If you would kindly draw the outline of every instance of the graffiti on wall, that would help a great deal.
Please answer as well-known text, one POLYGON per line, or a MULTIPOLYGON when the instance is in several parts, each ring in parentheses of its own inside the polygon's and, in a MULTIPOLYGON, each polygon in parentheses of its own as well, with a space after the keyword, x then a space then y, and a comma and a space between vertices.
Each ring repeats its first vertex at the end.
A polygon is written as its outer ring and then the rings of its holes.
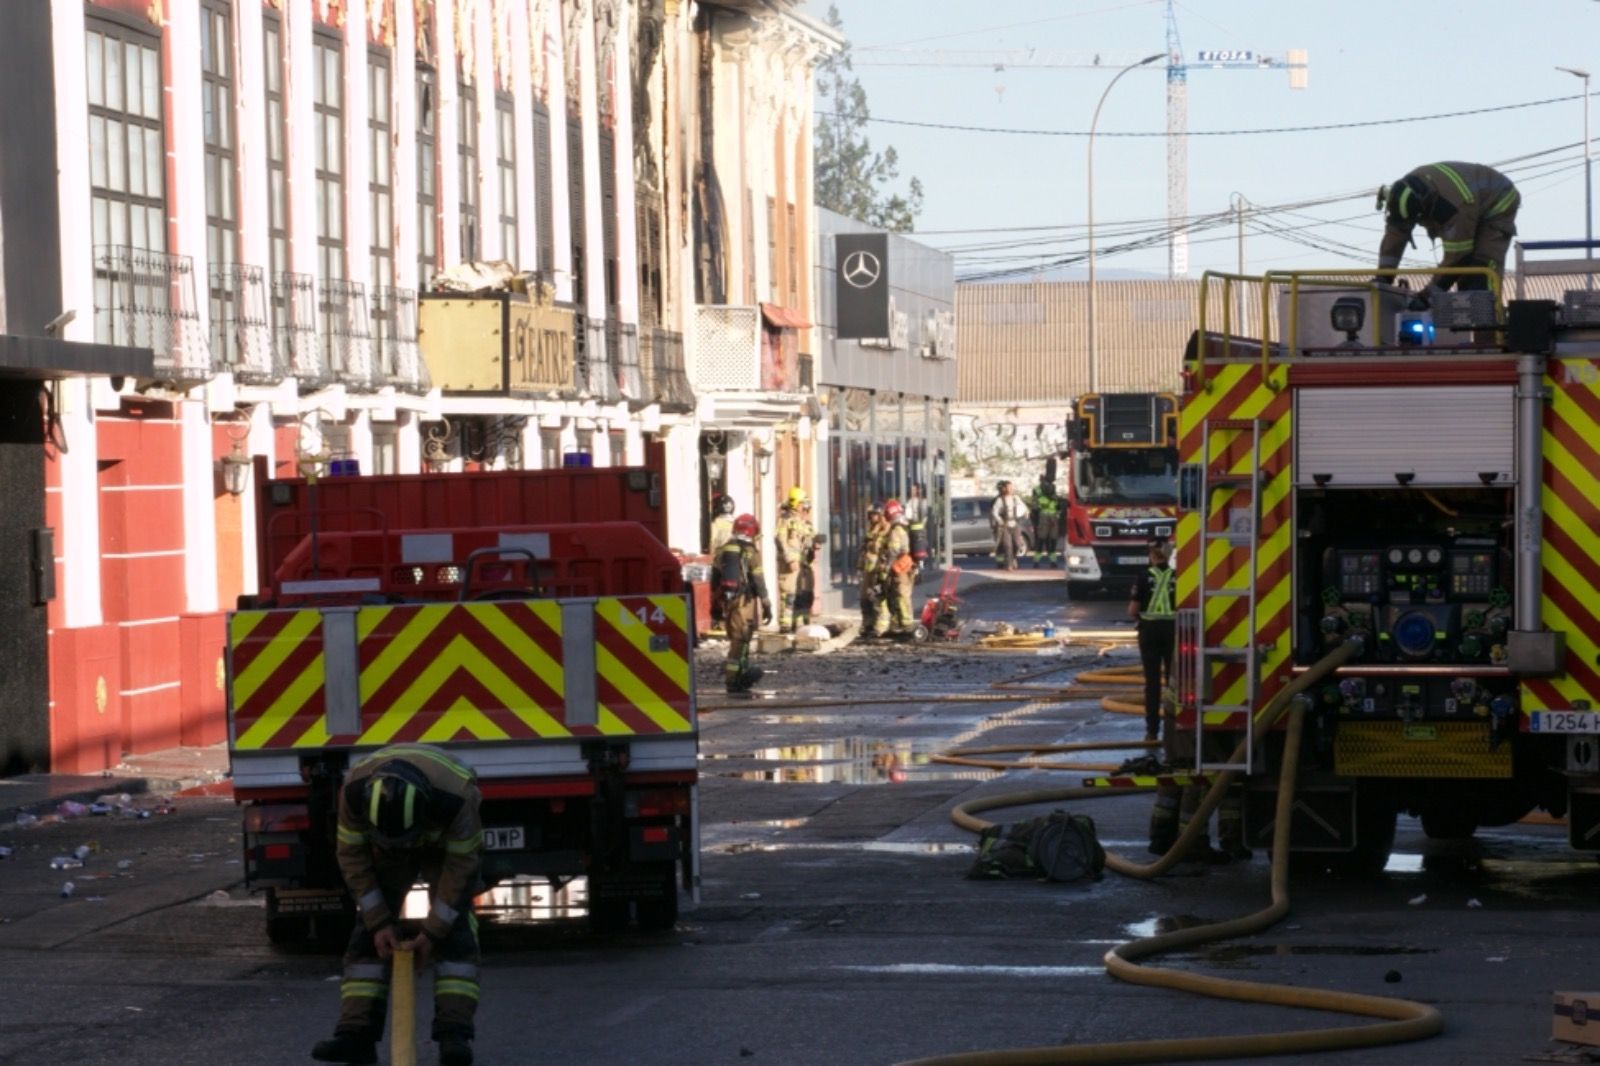
POLYGON ((952 473, 957 476, 983 479, 994 478, 1026 479, 1030 482, 1037 477, 1046 458, 1064 453, 1067 443, 1065 419, 1032 422, 1005 420, 989 415, 953 413, 951 417, 952 443, 952 473))

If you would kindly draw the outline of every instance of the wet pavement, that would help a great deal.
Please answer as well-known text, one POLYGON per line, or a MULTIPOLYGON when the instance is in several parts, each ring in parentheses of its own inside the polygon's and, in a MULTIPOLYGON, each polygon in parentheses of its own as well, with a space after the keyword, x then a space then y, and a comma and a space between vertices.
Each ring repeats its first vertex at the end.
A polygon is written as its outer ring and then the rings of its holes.
MULTIPOLYGON (((1057 656, 861 643, 826 656, 771 655, 763 687, 776 700, 837 700, 799 710, 763 710, 760 698, 703 716, 703 896, 670 933, 597 937, 586 931, 582 880, 558 891, 534 882, 500 888, 486 932, 479 1062, 689 1066, 737 1062, 879 1066, 937 1052, 1346 1024, 1324 1014, 1209 1001, 1117 983, 1104 975, 1100 957, 1122 939, 1243 914, 1267 903, 1267 858, 1216 868, 1187 867, 1153 883, 1108 876, 1087 886, 966 880, 975 840, 948 821, 952 805, 983 793, 1073 785, 1071 774, 976 770, 930 763, 933 752, 959 746, 1136 740, 1142 723, 1089 702, 973 702, 994 683, 1045 668, 1132 661, 1130 653, 1073 648, 1057 656), (906 699, 854 707, 857 698, 906 699)), ((17 849, 0 863, 0 977, 9 992, 0 1021, 0 1062, 288 1064, 330 1028, 337 1009, 337 959, 310 947, 285 951, 266 944, 260 905, 238 887, 236 814, 226 801, 199 797, 154 820, 71 821, 37 828, 0 827, 0 845, 17 849), (79 844, 92 826, 98 847, 83 870, 104 881, 63 901, 48 859, 79 844)), ((1444 1012, 1446 1035, 1422 1045, 1267 1061, 1384 1064, 1513 1062, 1548 1049, 1551 991, 1593 987, 1589 914, 1600 866, 1567 850, 1560 825, 1487 829, 1469 843, 1428 841, 1415 821, 1403 820, 1389 871, 1368 882, 1294 881, 1291 917, 1262 935, 1167 957, 1173 968, 1424 1000, 1444 1012)), ((1100 627, 1120 620, 1120 602, 1064 603, 1060 581, 1028 580, 1026 571, 964 589, 971 620, 1100 627)), ((1119 795, 1085 805, 1108 849, 1142 859, 1150 799, 1119 795)), ((696 669, 705 703, 719 702, 717 650, 703 647, 696 669)), ((436 1061, 425 1038, 419 1062, 436 1061)))

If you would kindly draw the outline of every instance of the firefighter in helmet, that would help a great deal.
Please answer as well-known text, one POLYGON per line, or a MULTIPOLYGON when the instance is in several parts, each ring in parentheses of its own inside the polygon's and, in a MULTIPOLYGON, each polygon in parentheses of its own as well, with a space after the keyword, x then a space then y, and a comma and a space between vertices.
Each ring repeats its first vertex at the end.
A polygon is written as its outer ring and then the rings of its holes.
POLYGON ((910 635, 913 625, 911 600, 915 574, 915 565, 907 519, 902 504, 896 499, 891 499, 884 505, 884 518, 890 524, 879 562, 883 585, 883 597, 887 604, 892 635, 898 637, 910 635))
MULTIPOLYGON (((1515 222, 1521 196, 1510 179, 1487 165, 1450 162, 1420 166, 1379 193, 1379 206, 1385 208, 1385 230, 1379 250, 1379 269, 1397 268, 1408 244, 1414 246, 1413 229, 1420 224, 1431 239, 1441 242, 1443 254, 1440 267, 1490 267, 1503 276, 1508 249, 1517 232, 1515 222)), ((1412 302, 1424 306, 1432 292, 1448 290, 1455 283, 1462 291, 1487 287, 1482 276, 1446 275, 1433 277, 1430 286, 1412 302)), ((1390 279, 1381 275, 1373 280, 1381 283, 1390 279)))
POLYGON ((889 527, 882 508, 875 503, 868 507, 866 518, 867 524, 858 566, 859 580, 859 593, 862 621, 859 636, 869 639, 879 636, 887 629, 887 617, 882 600, 882 577, 880 561, 886 549, 889 527))
POLYGON ((757 630, 772 619, 772 610, 764 579, 757 542, 760 535, 760 524, 754 516, 743 513, 733 520, 731 538, 718 552, 715 562, 716 581, 728 638, 728 651, 724 666, 724 678, 727 691, 734 694, 747 692, 762 675, 762 669, 751 665, 749 659, 750 644, 757 630))
POLYGON ((361 914, 344 956, 340 1017, 333 1038, 317 1043, 311 1056, 320 1062, 376 1064, 376 1046, 385 1025, 390 960, 397 947, 413 950, 419 968, 434 959, 435 1011, 432 1032, 443 1066, 471 1066, 474 1018, 479 998, 479 948, 472 899, 481 889, 479 874, 482 847, 481 796, 473 770, 439 748, 421 744, 395 744, 367 756, 349 770, 339 793, 336 854, 340 870, 361 914), (408 937, 399 924, 402 902, 419 878, 430 885, 431 908, 416 935, 408 937))
POLYGON ((1059 550, 1061 501, 1053 479, 1049 473, 1044 473, 1031 494, 1034 528, 1033 563, 1034 569, 1045 565, 1058 566, 1061 560, 1059 550))
POLYGON ((710 554, 715 558, 722 546, 732 538, 735 515, 735 503, 731 496, 724 494, 716 496, 713 506, 714 513, 710 526, 710 554))
POLYGON ((781 511, 774 539, 779 570, 778 581, 779 604, 778 611, 778 628, 792 633, 797 623, 809 622, 809 602, 806 606, 806 616, 803 621, 797 617, 796 598, 801 585, 815 586, 809 579, 810 559, 814 555, 816 532, 810 518, 811 502, 802 488, 796 487, 790 489, 781 511))

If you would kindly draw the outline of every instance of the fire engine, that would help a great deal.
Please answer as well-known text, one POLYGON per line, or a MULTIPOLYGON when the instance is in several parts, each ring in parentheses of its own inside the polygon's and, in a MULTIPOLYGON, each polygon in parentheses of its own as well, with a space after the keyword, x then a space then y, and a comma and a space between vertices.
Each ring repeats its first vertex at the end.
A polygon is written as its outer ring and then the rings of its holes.
POLYGON ((1068 424, 1068 484, 1065 499, 1065 573, 1068 581, 1089 588, 1129 586, 1147 564, 1146 547, 1152 539, 1171 539, 1177 518, 1177 445, 1178 397, 1169 393, 1090 393, 1075 398, 1068 424))
POLYGON ((1195 731, 1198 771, 1236 770, 1244 774, 1247 833, 1258 846, 1269 842, 1282 731, 1251 739, 1250 717, 1294 680, 1312 672, 1292 839, 1303 860, 1361 873, 1382 869, 1392 847, 1398 812, 1417 815, 1430 838, 1468 837, 1479 827, 1514 823, 1537 808, 1566 819, 1573 848, 1600 851, 1600 449, 1600 302, 1582 241, 1524 243, 1517 248, 1514 299, 1502 303, 1498 277, 1485 270, 1396 272, 1476 275, 1484 290, 1434 294, 1430 310, 1402 288, 1372 282, 1371 271, 1284 272, 1257 277, 1211 273, 1202 280, 1200 327, 1189 346, 1178 429, 1181 511, 1177 534, 1179 728, 1195 731), (1361 650, 1336 670, 1321 659, 1354 636, 1361 650), (1230 308, 1255 302, 1259 317, 1250 330, 1231 320, 1230 308))
POLYGON ((244 809, 244 859, 248 883, 265 892, 268 934, 275 941, 338 939, 353 913, 335 859, 337 788, 351 760, 391 742, 422 742, 443 746, 475 769, 483 796, 485 883, 544 878, 555 888, 585 875, 591 926, 669 928, 678 914, 679 890, 698 887, 697 724, 692 662, 695 623, 680 560, 664 546, 663 457, 656 448, 646 467, 258 480, 259 595, 243 598, 229 618, 226 679, 230 754, 236 800, 244 809))

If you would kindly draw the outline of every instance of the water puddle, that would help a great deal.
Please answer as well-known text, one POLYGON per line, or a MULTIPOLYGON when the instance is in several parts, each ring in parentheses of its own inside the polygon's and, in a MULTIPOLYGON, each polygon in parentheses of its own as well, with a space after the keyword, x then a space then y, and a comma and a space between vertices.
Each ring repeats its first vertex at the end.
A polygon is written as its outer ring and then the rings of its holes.
POLYGON ((1424 866, 1424 857, 1419 854, 1397 853, 1391 854, 1384 868, 1385 872, 1394 873, 1420 873, 1424 866))
MULTIPOLYGON (((486 921, 499 925, 523 925, 578 918, 586 914, 588 909, 587 878, 577 877, 556 888, 545 878, 520 875, 490 889, 475 899, 475 910, 486 921)), ((425 888, 421 904, 424 915, 428 904, 425 888)))
POLYGON ((1153 915, 1145 919, 1125 925, 1122 930, 1128 937, 1138 939, 1147 938, 1197 926, 1212 924, 1212 920, 1191 915, 1163 916, 1153 915))
POLYGON ((931 756, 947 747, 949 742, 936 738, 916 738, 893 740, 857 736, 834 740, 757 749, 740 753, 702 755, 704 762, 752 762, 781 763, 786 765, 761 769, 714 771, 717 776, 740 780, 780 783, 836 783, 856 785, 941 780, 988 780, 995 776, 994 771, 949 767, 931 762, 931 756))

